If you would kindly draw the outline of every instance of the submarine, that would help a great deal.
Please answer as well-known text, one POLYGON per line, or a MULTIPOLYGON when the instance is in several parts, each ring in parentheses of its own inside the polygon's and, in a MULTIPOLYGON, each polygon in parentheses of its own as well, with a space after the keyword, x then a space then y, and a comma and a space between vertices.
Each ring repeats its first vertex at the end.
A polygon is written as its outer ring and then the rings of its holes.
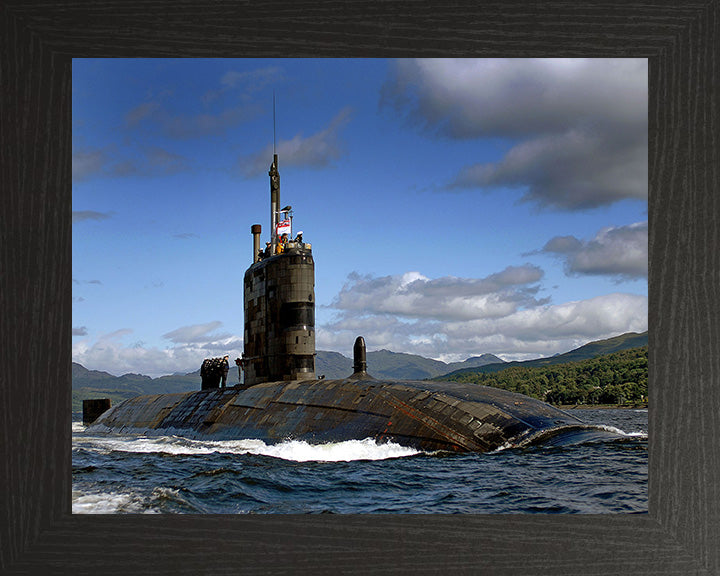
POLYGON ((261 249, 261 224, 251 225, 253 260, 244 275, 244 350, 236 362, 244 375, 244 382, 222 388, 217 382, 203 382, 201 390, 182 393, 137 396, 107 409, 86 428, 93 433, 180 435, 187 438, 224 440, 259 439, 270 445, 293 439, 314 444, 371 438, 379 443, 390 442, 425 451, 485 452, 540 443, 574 443, 607 436, 608 432, 586 424, 574 416, 534 398, 496 388, 458 382, 378 380, 368 373, 364 337, 358 336, 354 344, 353 373, 342 379, 326 379, 315 374, 315 278, 312 245, 304 241, 301 232, 292 240, 292 206, 280 207, 280 180, 276 153, 270 167, 270 241, 261 249))

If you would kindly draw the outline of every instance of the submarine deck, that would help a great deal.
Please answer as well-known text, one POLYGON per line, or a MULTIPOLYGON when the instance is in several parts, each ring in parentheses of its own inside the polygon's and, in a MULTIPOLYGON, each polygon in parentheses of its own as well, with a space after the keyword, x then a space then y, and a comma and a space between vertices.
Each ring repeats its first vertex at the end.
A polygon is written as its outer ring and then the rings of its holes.
POLYGON ((363 374, 340 380, 309 380, 262 383, 246 388, 239 386, 184 393, 144 396, 129 399, 106 411, 89 429, 97 432, 144 433, 155 430, 192 437, 222 439, 260 439, 270 444, 293 439, 317 443, 373 438, 377 441, 391 440, 405 446, 426 450, 470 451, 487 452, 501 447, 524 445, 568 431, 588 428, 582 421, 541 401, 499 389, 465 383, 422 381, 380 381, 363 374))

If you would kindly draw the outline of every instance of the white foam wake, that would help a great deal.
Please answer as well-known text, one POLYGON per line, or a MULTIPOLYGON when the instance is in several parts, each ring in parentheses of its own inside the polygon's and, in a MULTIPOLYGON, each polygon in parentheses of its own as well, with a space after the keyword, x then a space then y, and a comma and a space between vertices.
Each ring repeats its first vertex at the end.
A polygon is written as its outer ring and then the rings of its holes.
POLYGON ((148 509, 144 509, 139 500, 131 494, 114 492, 99 492, 87 494, 82 494, 73 490, 72 497, 72 514, 108 514, 121 512, 132 513, 157 513, 148 509))
POLYGON ((640 431, 634 432, 626 432, 616 427, 607 425, 595 425, 596 428, 604 430, 621 435, 627 437, 636 437, 646 439, 648 438, 648 433, 640 431))
POLYGON ((176 436, 75 436, 73 440, 73 447, 86 449, 106 454, 115 451, 134 453, 162 453, 174 455, 196 455, 216 453, 239 454, 256 454, 296 461, 324 461, 329 462, 367 460, 381 460, 415 455, 421 451, 390 442, 377 443, 374 439, 352 440, 320 444, 311 444, 305 441, 289 440, 276 444, 269 445, 258 439, 230 440, 197 440, 176 436))
POLYGON ((258 447, 256 453, 296 461, 324 461, 328 462, 366 460, 381 460, 415 455, 421 452, 415 449, 402 446, 391 442, 378 444, 374 439, 368 438, 362 440, 351 440, 342 442, 322 444, 309 444, 304 441, 288 441, 275 445, 258 447))

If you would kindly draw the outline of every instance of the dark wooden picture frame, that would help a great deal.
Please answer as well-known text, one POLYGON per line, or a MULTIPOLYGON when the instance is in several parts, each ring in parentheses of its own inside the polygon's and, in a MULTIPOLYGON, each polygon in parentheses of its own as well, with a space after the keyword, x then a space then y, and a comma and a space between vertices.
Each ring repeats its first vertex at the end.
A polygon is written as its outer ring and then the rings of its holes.
POLYGON ((718 226, 714 219, 720 212, 720 0, 658 1, 459 1, 447 3, 343 0, 337 2, 220 0, 49 2, 5 0, 0 7, 0 366, 0 574, 174 574, 366 574, 701 575, 720 574, 720 390, 718 226), (70 351, 71 347, 71 58, 108 56, 138 57, 357 56, 490 56, 647 57, 649 61, 650 109, 649 195, 650 307, 649 513, 634 515, 515 515, 217 516, 71 515, 70 351))

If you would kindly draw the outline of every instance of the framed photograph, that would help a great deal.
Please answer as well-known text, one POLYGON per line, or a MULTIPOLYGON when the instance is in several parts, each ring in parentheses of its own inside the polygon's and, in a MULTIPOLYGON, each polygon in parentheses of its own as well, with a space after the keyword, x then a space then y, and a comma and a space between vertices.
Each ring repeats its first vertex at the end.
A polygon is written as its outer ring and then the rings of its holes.
MULTIPOLYGON (((718 394, 715 390, 715 263, 711 251, 716 236, 714 192, 717 188, 718 72, 714 56, 719 12, 717 1, 676 6, 651 4, 464 4, 439 9, 426 2, 399 4, 353 2, 340 5, 175 4, 171 11, 154 4, 80 6, 61 2, 45 6, 10 1, 0 13, 1 40, 2 187, 6 192, 2 214, 2 334, 5 349, 1 409, 0 507, 6 519, 0 528, 0 571, 9 574, 183 573, 312 574, 481 572, 496 574, 710 574, 720 572, 717 461, 718 394), (648 60, 648 202, 645 229, 649 250, 647 309, 649 344, 649 452, 647 513, 518 514, 508 509, 499 514, 308 514, 72 515, 71 438, 72 259, 73 60, 83 58, 235 57, 255 57, 565 57, 648 60)), ((513 179, 487 171, 456 173, 458 186, 463 176, 506 185, 513 179)), ((536 247, 547 256, 567 255, 567 237, 536 247)), ((182 167, 182 159, 155 151, 156 165, 171 171, 182 167)), ((615 133, 608 141, 620 148, 627 140, 615 133)), ((367 289, 358 278, 348 289, 367 289)))

